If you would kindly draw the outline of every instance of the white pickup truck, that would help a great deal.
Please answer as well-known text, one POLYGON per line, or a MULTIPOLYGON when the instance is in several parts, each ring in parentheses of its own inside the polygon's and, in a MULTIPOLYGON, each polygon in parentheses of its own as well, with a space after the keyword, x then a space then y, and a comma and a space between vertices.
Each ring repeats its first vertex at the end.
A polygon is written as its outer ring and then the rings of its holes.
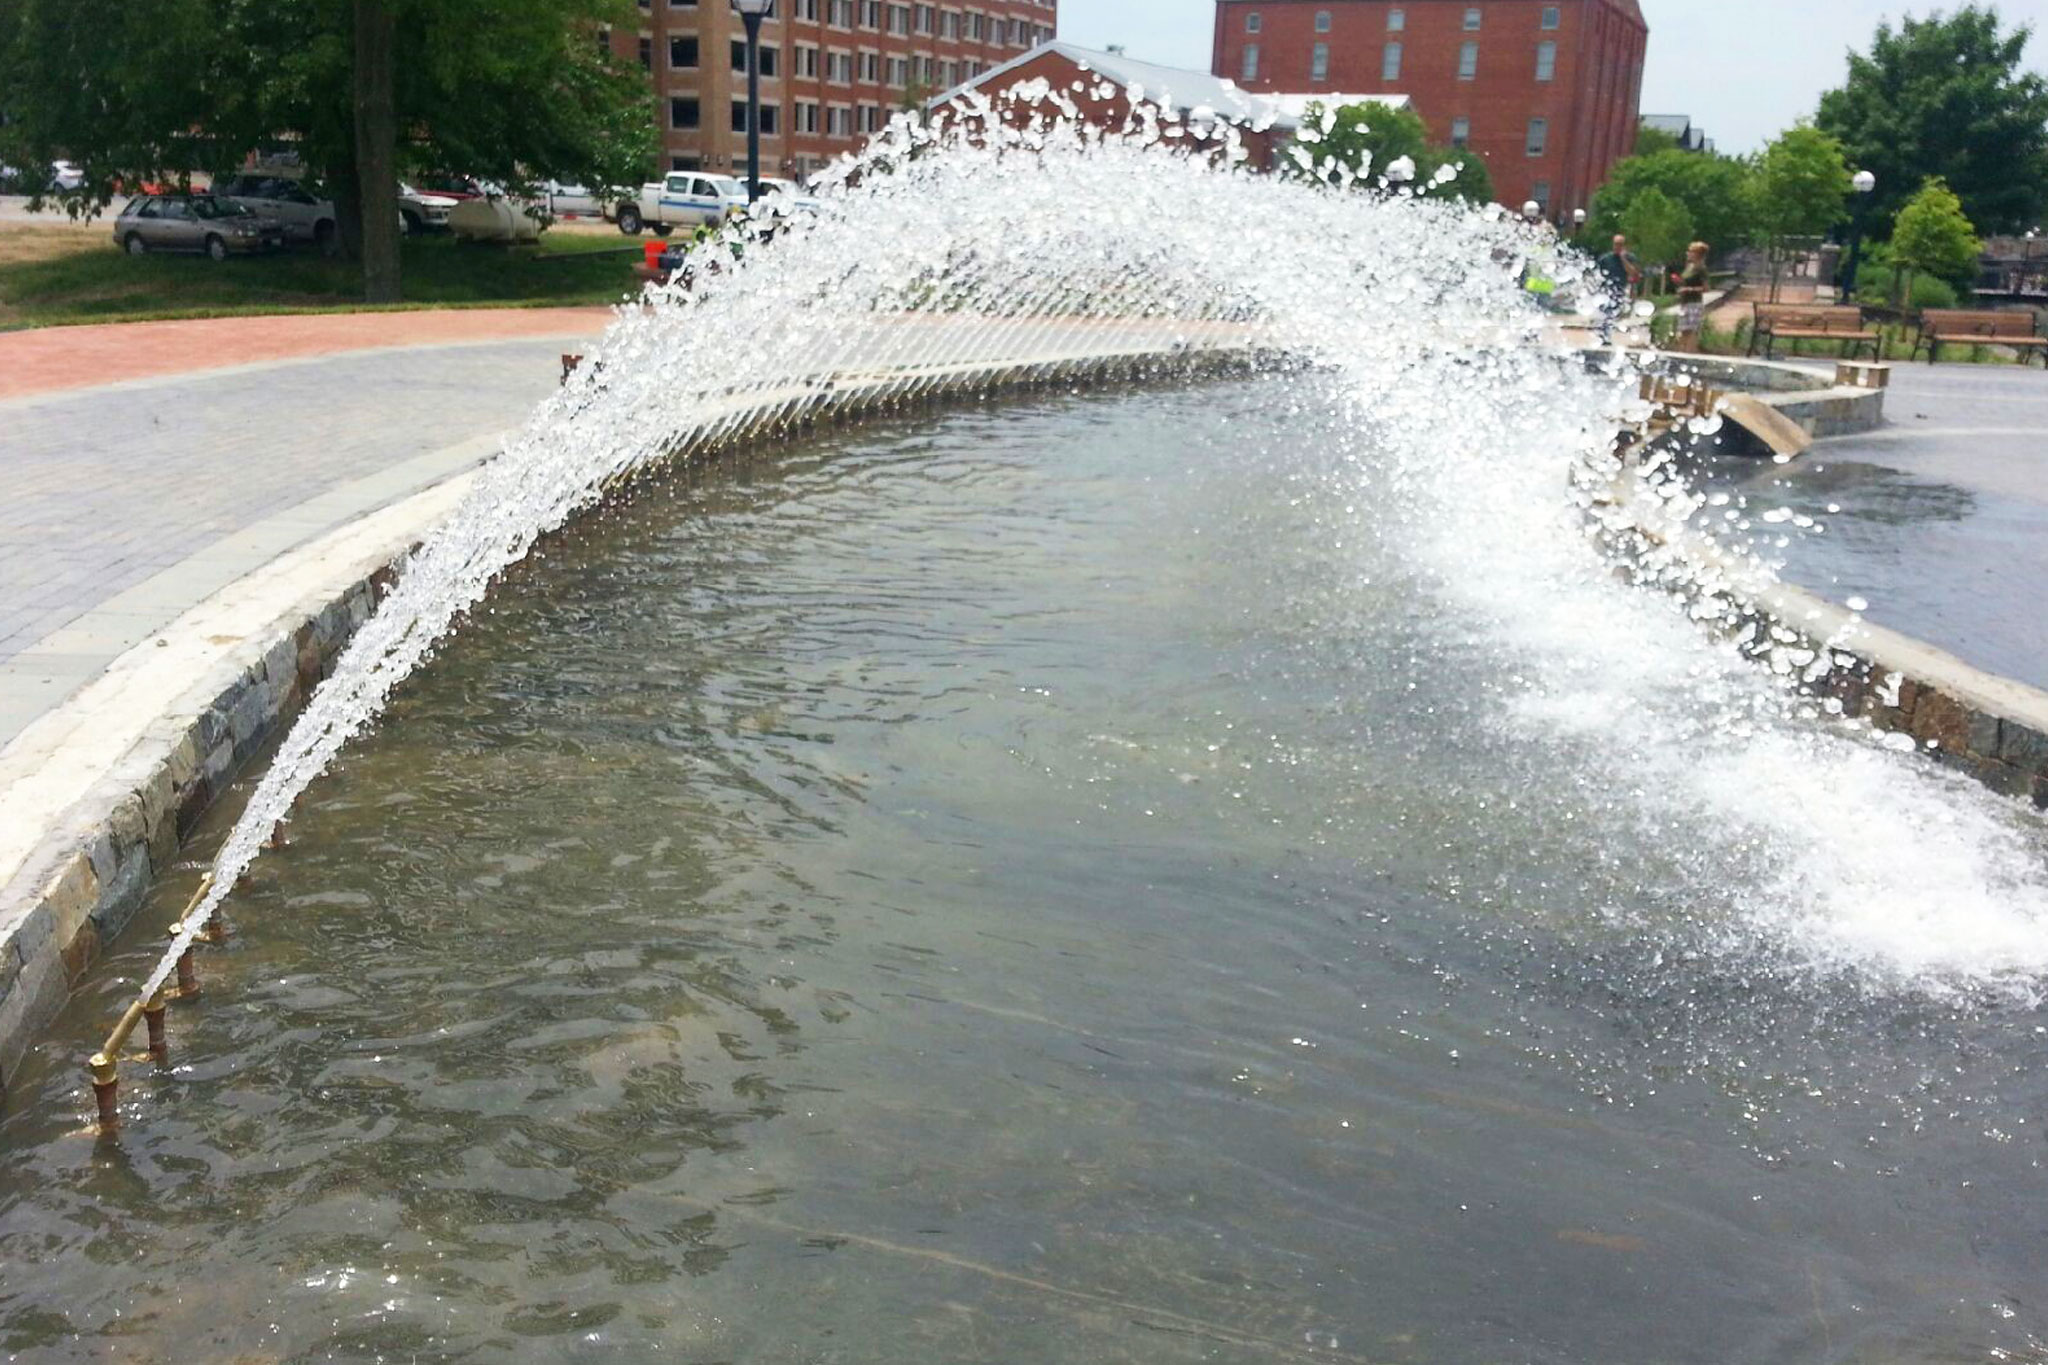
POLYGON ((645 226, 659 235, 666 236, 677 227, 693 229, 702 225, 716 226, 747 205, 747 192, 741 183, 728 177, 699 172, 672 172, 659 181, 642 185, 636 199, 619 202, 612 215, 623 234, 638 235, 645 226))

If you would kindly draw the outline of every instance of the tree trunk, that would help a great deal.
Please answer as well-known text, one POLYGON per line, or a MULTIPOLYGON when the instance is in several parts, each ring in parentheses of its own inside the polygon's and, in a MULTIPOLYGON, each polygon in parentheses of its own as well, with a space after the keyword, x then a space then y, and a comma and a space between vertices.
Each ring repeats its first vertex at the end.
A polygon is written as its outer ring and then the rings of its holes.
POLYGON ((365 302, 394 303, 401 300, 398 205, 397 201, 394 21, 386 0, 354 0, 354 100, 356 181, 365 302))

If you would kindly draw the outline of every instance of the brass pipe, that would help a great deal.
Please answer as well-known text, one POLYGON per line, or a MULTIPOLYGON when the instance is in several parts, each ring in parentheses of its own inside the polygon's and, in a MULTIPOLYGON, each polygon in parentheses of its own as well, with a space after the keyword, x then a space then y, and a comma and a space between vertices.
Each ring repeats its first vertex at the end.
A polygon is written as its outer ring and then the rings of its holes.
MULTIPOLYGON (((196 973, 195 948, 189 944, 177 959, 175 999, 187 1000, 195 998, 201 994, 201 986, 196 973)), ((184 932, 184 923, 181 919, 170 926, 169 937, 174 941, 184 932)))
POLYGON ((145 1002, 138 998, 128 1006, 109 1035, 102 1049, 89 1059, 87 1068, 94 1088, 100 1128, 103 1133, 111 1133, 118 1125, 118 1059, 120 1050, 143 1015, 145 1002))
POLYGON ((166 1024, 166 994, 160 987, 143 1006, 143 1015, 147 1028, 149 1052, 153 1060, 161 1065, 167 1061, 168 1055, 166 1024))
MULTIPOLYGON (((165 996, 160 989, 147 998, 137 998, 128 1005, 107 1037, 101 1049, 89 1058, 87 1068, 95 1094, 100 1130, 111 1134, 118 1126, 118 1057, 139 1022, 150 1014, 149 1031, 152 1052, 160 1061, 167 1053, 163 1019, 165 996)), ((212 874, 208 873, 200 882, 186 908, 185 917, 190 917, 212 884, 212 874)))

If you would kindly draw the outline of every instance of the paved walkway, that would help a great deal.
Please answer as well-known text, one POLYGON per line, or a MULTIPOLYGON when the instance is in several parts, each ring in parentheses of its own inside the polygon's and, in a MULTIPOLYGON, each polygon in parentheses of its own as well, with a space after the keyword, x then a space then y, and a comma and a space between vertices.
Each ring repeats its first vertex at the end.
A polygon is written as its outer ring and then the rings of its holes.
POLYGON ((1868 618, 1948 651, 1980 668, 2048 689, 2048 614, 2040 603, 2048 582, 2048 376, 2039 367, 1897 364, 1887 405, 1888 426, 1875 432, 1823 441, 1793 466, 1751 473, 1746 488, 1762 506, 1781 505, 1810 514, 1827 526, 1821 535, 1794 535, 1783 552, 1786 578, 1839 602, 1853 596, 1869 601, 1868 618))
POLYGON ((19 363, 42 380, 41 391, 0 402, 0 467, 8 492, 0 504, 0 746, 135 645, 208 596, 288 550, 477 463, 557 383, 559 353, 602 327, 604 310, 518 310, 247 319, 40 331, 0 336, 0 376, 19 363), (89 378, 109 375, 122 381, 86 387, 89 378))

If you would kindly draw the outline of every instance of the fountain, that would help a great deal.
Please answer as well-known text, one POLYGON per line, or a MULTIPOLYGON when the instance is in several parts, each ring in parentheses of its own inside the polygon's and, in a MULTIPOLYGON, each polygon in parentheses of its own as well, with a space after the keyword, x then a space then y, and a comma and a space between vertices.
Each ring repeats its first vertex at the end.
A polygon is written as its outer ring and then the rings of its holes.
POLYGON ((751 1358, 1784 1360, 2039 1355, 2037 1175, 2048 941, 2048 837, 2038 819, 1829 708, 1829 649, 1739 634, 1762 568, 1736 554, 1708 563, 1641 545, 1645 521, 1781 535, 1613 448, 1639 378, 1620 362, 1588 370, 1516 288, 1542 238, 1518 222, 1402 191, 1240 175, 1168 124, 1106 137, 981 109, 944 130, 898 125, 815 216, 717 244, 689 287, 656 292, 620 320, 416 554, 252 791, 165 955, 115 954, 58 1029, 69 1044, 112 1002, 146 1019, 224 899, 237 896, 233 1007, 190 1011, 176 1066, 140 1085, 118 1144, 60 1129, 77 1081, 47 1068, 0 1132, 0 1345, 53 1359, 98 1354, 117 1336, 225 1357, 751 1358), (1021 376, 1054 381, 1001 404, 918 405, 1021 376), (807 433, 809 420, 856 410, 869 422, 807 433))

